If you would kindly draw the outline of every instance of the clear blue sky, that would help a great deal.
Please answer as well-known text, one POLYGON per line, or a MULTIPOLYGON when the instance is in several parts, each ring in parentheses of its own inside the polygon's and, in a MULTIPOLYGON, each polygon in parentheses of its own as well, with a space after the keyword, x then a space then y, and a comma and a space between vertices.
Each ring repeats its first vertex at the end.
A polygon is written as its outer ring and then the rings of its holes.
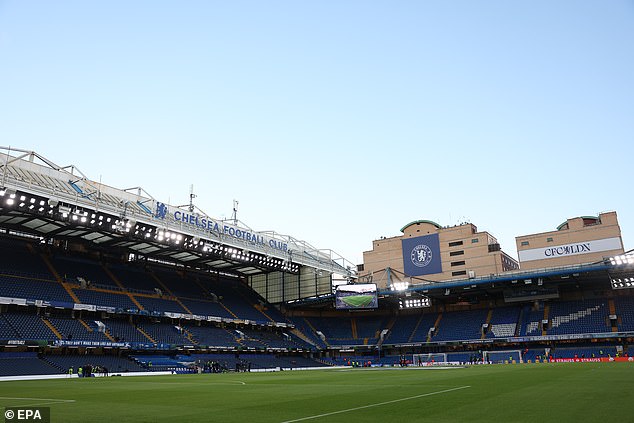
POLYGON ((378 237, 400 235, 399 228, 415 219, 430 219, 444 226, 469 221, 498 238, 504 251, 516 257, 515 236, 552 230, 567 218, 617 210, 626 249, 634 248, 634 202, 631 189, 634 152, 634 1, 343 1, 0 1, 0 144, 35 150, 61 165, 75 164, 91 178, 122 189, 140 185, 158 199, 176 204, 187 203, 190 184, 194 184, 198 206, 214 217, 230 217, 233 198, 240 201, 238 217, 255 230, 274 230, 303 239, 319 248, 332 249, 357 264, 378 237))

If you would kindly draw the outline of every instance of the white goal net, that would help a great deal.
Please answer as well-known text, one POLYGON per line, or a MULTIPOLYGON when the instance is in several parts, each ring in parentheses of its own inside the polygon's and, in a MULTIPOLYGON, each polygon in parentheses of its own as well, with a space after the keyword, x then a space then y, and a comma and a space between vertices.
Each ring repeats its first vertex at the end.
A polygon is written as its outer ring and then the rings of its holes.
POLYGON ((485 363, 489 362, 493 364, 508 363, 513 363, 511 362, 519 363, 523 363, 522 355, 520 350, 504 350, 502 351, 483 351, 483 358, 485 363))
POLYGON ((442 363, 447 363, 447 353, 427 353, 425 354, 414 354, 412 362, 414 366, 423 366, 442 363))

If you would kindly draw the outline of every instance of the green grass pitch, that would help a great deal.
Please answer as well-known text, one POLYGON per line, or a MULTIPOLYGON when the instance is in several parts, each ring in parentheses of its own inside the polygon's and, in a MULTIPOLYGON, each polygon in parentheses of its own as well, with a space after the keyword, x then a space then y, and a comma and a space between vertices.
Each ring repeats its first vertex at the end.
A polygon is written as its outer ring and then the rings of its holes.
POLYGON ((363 307, 368 305, 374 300, 374 295, 353 295, 351 296, 341 297, 340 299, 348 305, 352 307, 363 307))
POLYGON ((528 422, 629 422, 634 420, 634 365, 630 363, 554 364, 498 365, 443 370, 439 369, 357 369, 253 373, 45 380, 39 381, 0 382, 0 404, 4 407, 36 405, 51 407, 52 422, 274 422, 528 422))

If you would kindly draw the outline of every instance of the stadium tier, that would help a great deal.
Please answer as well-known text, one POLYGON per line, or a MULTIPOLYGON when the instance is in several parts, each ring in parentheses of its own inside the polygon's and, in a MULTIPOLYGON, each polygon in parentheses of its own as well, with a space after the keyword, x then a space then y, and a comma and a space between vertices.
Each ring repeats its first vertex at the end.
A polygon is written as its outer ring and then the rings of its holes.
POLYGON ((0 375, 60 373, 86 364, 122 372, 169 370, 179 372, 285 368, 354 364, 387 366, 444 361, 462 363, 541 361, 551 357, 559 359, 629 356, 634 335, 634 255, 623 252, 614 212, 591 218, 570 219, 547 239, 528 236, 521 250, 527 270, 501 252, 495 240, 470 224, 446 228, 429 221, 416 221, 403 228, 403 236, 375 243, 369 266, 357 274, 349 264, 329 250, 316 249, 305 242, 270 231, 254 232, 235 221, 219 221, 199 213, 195 207, 173 206, 150 197, 142 190, 118 190, 71 174, 31 152, 0 165, 6 186, 0 187, 0 375), (453 256, 450 266, 434 263, 437 272, 420 279, 395 269, 373 269, 383 263, 382 247, 398 266, 407 257, 419 273, 427 264, 423 241, 432 238, 439 243, 436 259, 453 256), (558 248, 548 243, 566 238, 576 226, 575 238, 603 227, 605 240, 558 248), (532 259, 536 255, 578 253, 605 244, 610 248, 592 253, 590 263, 578 258, 561 257, 556 266, 539 268, 550 259, 532 259), (478 257, 488 262, 495 273, 461 269, 478 257), (402 246, 411 244, 411 253, 404 256, 402 246), (347 282, 335 288, 335 275, 347 282), (601 257, 604 251, 618 256, 601 257))

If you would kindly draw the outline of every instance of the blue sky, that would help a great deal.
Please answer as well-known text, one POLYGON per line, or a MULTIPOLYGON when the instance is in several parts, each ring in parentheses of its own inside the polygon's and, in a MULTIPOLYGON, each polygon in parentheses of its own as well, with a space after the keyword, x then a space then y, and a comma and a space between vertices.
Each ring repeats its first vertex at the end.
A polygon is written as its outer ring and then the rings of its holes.
POLYGON ((176 204, 187 203, 190 183, 198 196, 195 203, 213 217, 230 217, 234 198, 239 201, 238 217, 255 230, 274 230, 303 239, 319 248, 332 249, 354 263, 362 263, 362 252, 371 249, 374 238, 399 235, 401 226, 425 218, 446 226, 468 221, 497 237, 505 251, 516 257, 515 236, 552 230, 567 218, 617 210, 626 249, 634 248, 634 212, 631 188, 634 145, 634 1, 341 1, 14 1, 0 0, 0 144, 37 151, 61 165, 75 164, 91 178, 122 189, 140 185, 158 199, 176 204))

